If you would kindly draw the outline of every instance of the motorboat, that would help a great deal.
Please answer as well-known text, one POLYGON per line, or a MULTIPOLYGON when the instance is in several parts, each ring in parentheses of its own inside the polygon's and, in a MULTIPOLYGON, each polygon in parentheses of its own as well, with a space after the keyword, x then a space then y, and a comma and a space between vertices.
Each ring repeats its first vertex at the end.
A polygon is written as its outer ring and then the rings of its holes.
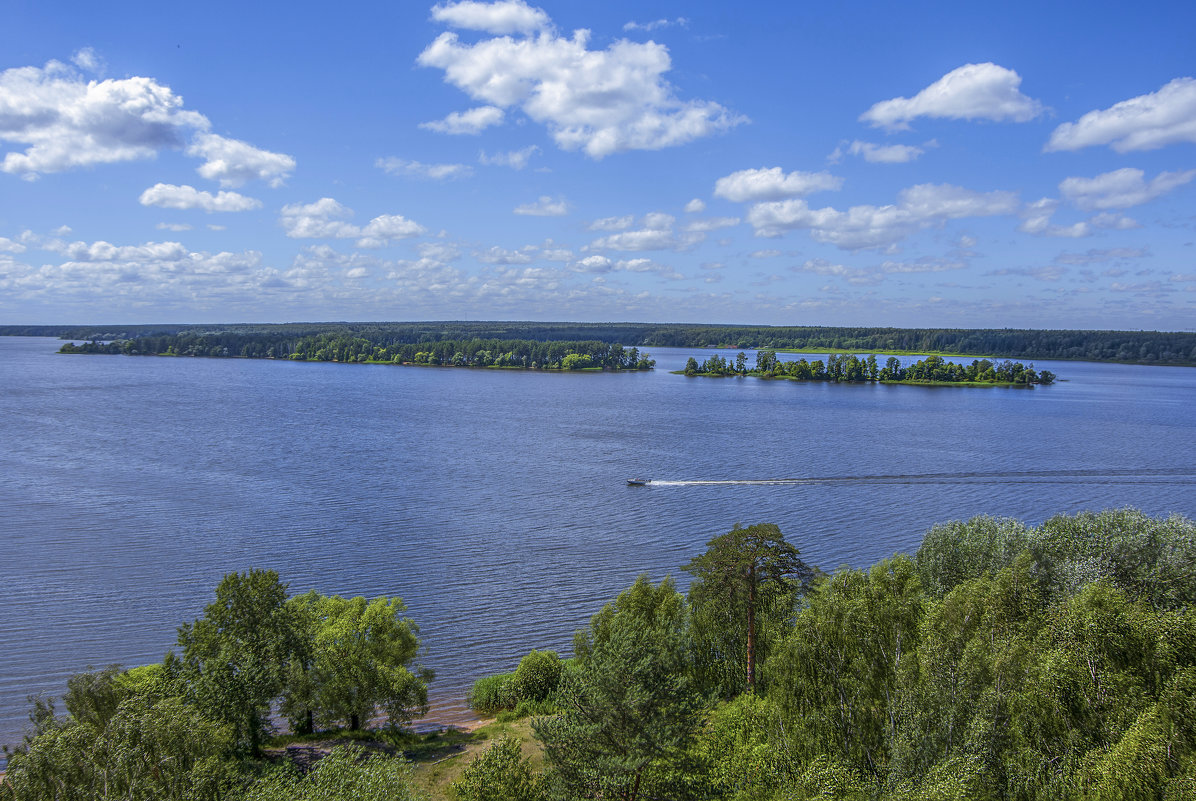
POLYGON ((651 484, 651 479, 646 479, 635 478, 626 480, 629 486, 645 486, 651 484))

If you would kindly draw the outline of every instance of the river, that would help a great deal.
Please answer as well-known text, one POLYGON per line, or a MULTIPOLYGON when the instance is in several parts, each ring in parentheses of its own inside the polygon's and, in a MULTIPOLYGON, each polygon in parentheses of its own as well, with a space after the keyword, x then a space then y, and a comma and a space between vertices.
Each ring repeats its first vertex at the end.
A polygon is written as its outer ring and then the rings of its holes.
POLYGON ((176 626, 201 614, 222 574, 254 567, 275 569, 294 592, 401 597, 421 629, 438 714, 461 714, 473 678, 512 667, 532 647, 569 651, 572 632, 640 573, 686 579, 677 569, 735 523, 776 522, 808 561, 827 569, 864 566, 896 552, 912 552, 933 523, 983 514, 1040 522, 1053 514, 1131 505, 1151 514, 1195 515, 1196 369, 1038 361, 1064 379, 1053 386, 1028 389, 842 385, 669 375, 699 350, 649 348, 659 367, 651 373, 573 374, 240 360, 57 355, 57 339, 0 337, 0 495, 4 613, 0 627, 0 743, 16 743, 25 729, 29 693, 61 694, 67 675, 91 666, 156 662, 174 643, 176 626), (650 487, 627 487, 631 477, 653 478, 650 487))

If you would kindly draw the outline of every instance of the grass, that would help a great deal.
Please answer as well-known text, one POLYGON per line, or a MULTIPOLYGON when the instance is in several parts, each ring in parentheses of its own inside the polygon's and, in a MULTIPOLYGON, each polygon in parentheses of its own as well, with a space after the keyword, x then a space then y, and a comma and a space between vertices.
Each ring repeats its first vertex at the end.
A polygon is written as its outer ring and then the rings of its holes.
POLYGON ((391 731, 386 729, 362 731, 334 730, 299 736, 288 735, 272 738, 264 750, 275 759, 283 758, 287 746, 305 745, 324 751, 343 744, 354 743, 366 748, 403 756, 412 763, 414 784, 432 801, 452 801, 450 786, 478 755, 503 736, 510 736, 519 741, 523 755, 530 760, 533 770, 542 771, 544 764, 543 751, 533 737, 530 717, 503 723, 491 721, 471 731, 452 728, 421 734, 403 730, 391 731))

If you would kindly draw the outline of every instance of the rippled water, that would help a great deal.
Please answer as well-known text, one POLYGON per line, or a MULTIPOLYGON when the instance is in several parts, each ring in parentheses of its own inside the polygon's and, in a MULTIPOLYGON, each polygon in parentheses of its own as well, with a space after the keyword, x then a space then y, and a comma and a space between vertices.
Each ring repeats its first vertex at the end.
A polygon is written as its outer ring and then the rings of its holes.
POLYGON ((557 374, 253 361, 55 355, 57 340, 0 337, 0 501, 4 614, 0 621, 0 743, 19 740, 31 692, 61 693, 65 677, 88 666, 155 662, 173 645, 177 624, 198 617, 223 573, 255 567, 276 569, 294 592, 403 597, 422 632, 440 714, 459 712, 472 678, 511 667, 532 647, 569 651, 572 631, 643 571, 657 579, 681 565, 735 523, 776 522, 809 560, 825 568, 865 565, 897 551, 912 551, 932 523, 986 513, 1038 522, 1056 513, 1130 505, 1151 513, 1193 515, 1196 370, 1039 362, 1069 381, 1034 390, 835 385, 672 376, 693 350, 653 349, 659 368, 652 374, 557 374), (654 478, 650 487, 627 487, 627 477, 654 478))

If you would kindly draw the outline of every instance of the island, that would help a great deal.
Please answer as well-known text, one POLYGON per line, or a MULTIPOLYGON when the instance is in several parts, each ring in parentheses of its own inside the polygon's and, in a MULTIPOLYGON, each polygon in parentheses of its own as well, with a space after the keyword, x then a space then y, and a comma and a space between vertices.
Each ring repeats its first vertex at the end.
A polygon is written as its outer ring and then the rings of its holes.
POLYGON ((750 376, 759 378, 798 381, 825 381, 837 383, 879 383, 948 386, 1000 386, 1023 387, 1053 384, 1057 377, 1049 370, 1037 371, 1018 362, 977 359, 966 365, 947 361, 940 356, 932 355, 905 367, 895 356, 890 356, 881 368, 875 353, 861 359, 858 355, 829 354, 825 363, 821 359, 810 362, 803 358, 791 361, 780 361, 773 350, 757 351, 754 368, 748 369, 746 353, 740 351, 733 361, 715 353, 700 364, 694 356, 688 359, 685 369, 673 373, 694 377, 750 376))

